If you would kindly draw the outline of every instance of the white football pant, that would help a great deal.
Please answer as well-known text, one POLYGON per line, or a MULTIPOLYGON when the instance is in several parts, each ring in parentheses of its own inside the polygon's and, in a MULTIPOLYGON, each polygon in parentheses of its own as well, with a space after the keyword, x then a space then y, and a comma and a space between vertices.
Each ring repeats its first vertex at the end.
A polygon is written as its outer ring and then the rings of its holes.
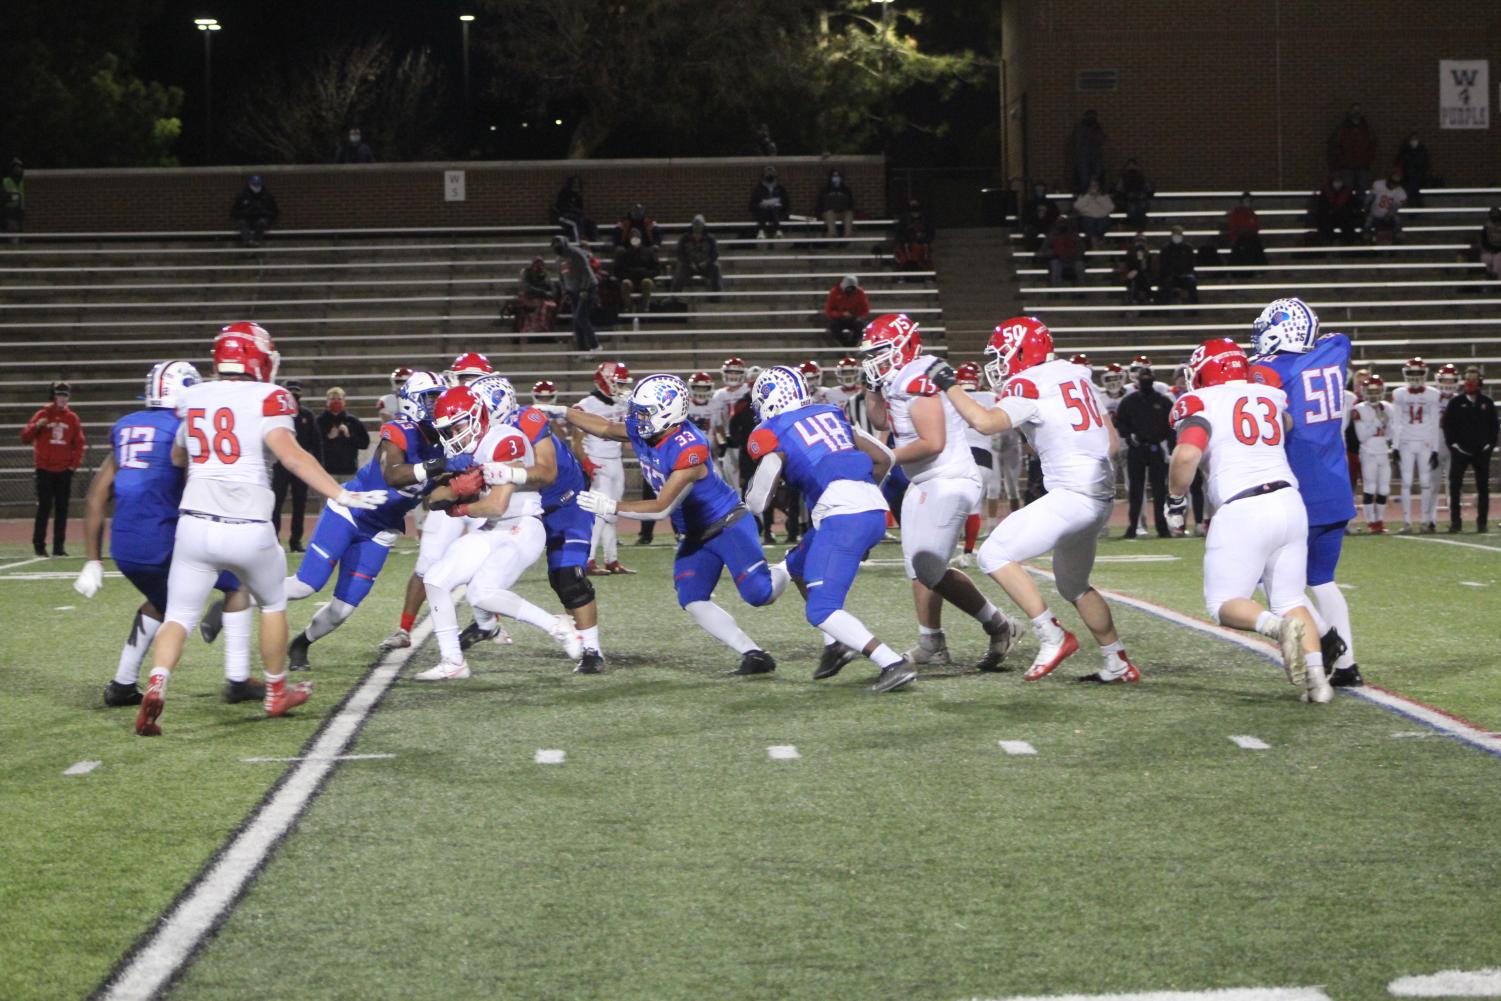
POLYGON ((1010 563, 1019 563, 1051 552, 1056 588, 1066 600, 1073 602, 1087 592, 1100 531, 1112 513, 1113 499, 1098 498, 1071 491, 1059 489, 1050 491, 1032 503, 1009 515, 997 525, 978 552, 978 565, 983 572, 990 574, 1010 563))
POLYGON ((483 595, 508 589, 541 554, 545 545, 545 531, 539 518, 527 517, 503 523, 494 528, 471 531, 454 541, 436 564, 428 569, 423 580, 432 614, 435 634, 444 660, 457 663, 463 660, 458 638, 459 630, 452 591, 460 585, 469 584, 467 597, 471 605, 479 603, 483 595))
POLYGON ((1414 521, 1410 516, 1410 498, 1414 478, 1419 486, 1421 506, 1421 524, 1435 521, 1435 507, 1436 501, 1433 480, 1433 471, 1429 466, 1429 458, 1436 451, 1428 446, 1404 445, 1398 448, 1400 472, 1400 501, 1404 523, 1413 525, 1414 521))
POLYGON ((984 489, 977 480, 968 478, 952 479, 936 478, 910 485, 904 496, 901 513, 901 540, 905 569, 909 579, 916 579, 931 588, 941 581, 948 568, 948 563, 962 534, 965 520, 978 503, 984 489))
POLYGON ((1218 624, 1220 607, 1228 600, 1252 597, 1259 582, 1264 586, 1270 610, 1279 616, 1298 606, 1308 607, 1305 595, 1307 567, 1307 511, 1297 490, 1286 488, 1274 492, 1233 501, 1219 508, 1212 519, 1206 542, 1204 562, 1204 599, 1209 614, 1218 624))
POLYGON ((190 632, 197 624, 204 605, 221 571, 227 570, 235 574, 248 589, 263 612, 282 612, 286 607, 285 579, 287 575, 286 553, 281 549, 271 522, 220 522, 184 513, 177 523, 173 556, 168 579, 168 604, 164 621, 176 622, 190 632))
POLYGON ((1390 495, 1392 473, 1390 457, 1383 453, 1376 456, 1361 454, 1360 458, 1362 482, 1362 493, 1376 498, 1370 503, 1363 504, 1365 520, 1369 522, 1384 521, 1385 501, 1390 495))
MULTIPOLYGON (((590 490, 603 494, 618 502, 623 497, 625 480, 623 463, 618 458, 602 460, 597 466, 590 480, 590 490)), ((618 560, 618 533, 615 515, 596 515, 591 533, 590 560, 595 559, 602 544, 604 564, 612 563, 618 560)))

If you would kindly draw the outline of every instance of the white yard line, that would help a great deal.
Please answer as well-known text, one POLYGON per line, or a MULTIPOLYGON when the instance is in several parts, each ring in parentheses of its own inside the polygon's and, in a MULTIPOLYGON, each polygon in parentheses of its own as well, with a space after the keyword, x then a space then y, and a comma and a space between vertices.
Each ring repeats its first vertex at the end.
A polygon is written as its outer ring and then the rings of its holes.
POLYGON ((1158 991, 1127 993, 1010 996, 1002 998, 972 998, 968 1001, 1331 1001, 1321 987, 1248 987, 1244 988, 1210 989, 1193 991, 1158 991))
POLYGON ((4 565, 0 565, 0 571, 8 570, 17 567, 29 565, 49 559, 49 557, 43 556, 34 556, 34 557, 4 565))
POLYGON ((774 760, 799 760, 801 756, 797 749, 794 745, 773 745, 767 747, 767 752, 769 757, 774 760))
POLYGON ((1388 983, 1388 992, 1397 997, 1501 997, 1501 968, 1487 968, 1482 970, 1466 971, 1449 970, 1429 975, 1401 977, 1388 983))
POLYGON ((102 761, 92 760, 83 760, 75 763, 64 771, 62 775, 69 776, 81 776, 89 773, 101 765, 102 761))
POLYGON ((1485 545, 1444 538, 1417 536, 1395 535, 1391 536, 1401 541, 1407 541, 1455 546, 1492 552, 1501 553, 1501 547, 1485 545))
POLYGON ((561 764, 565 762, 566 758, 566 751, 559 749, 538 749, 534 755, 534 762, 540 764, 561 764))
MULTIPOLYGON (((73 580, 79 575, 75 572, 67 571, 36 571, 10 574, 0 574, 0 581, 32 581, 73 580)), ((108 571, 103 574, 104 579, 123 579, 123 574, 116 571, 108 571)))
POLYGON ((305 756, 281 757, 249 757, 241 759, 243 763, 284 763, 308 761, 350 761, 373 760, 386 760, 395 758, 396 754, 382 753, 375 754, 340 754, 329 757, 305 756))
POLYGON ((1014 740, 998 740, 998 746, 1009 756, 1034 756, 1038 753, 1033 745, 1026 741, 1014 740))
POLYGON ((348 698, 342 708, 322 725, 305 757, 290 768, 244 824, 146 936, 128 954, 92 997, 112 1001, 147 1001, 166 988, 191 959, 199 946, 218 926, 282 840, 290 832, 413 653, 432 634, 431 618, 426 618, 412 632, 412 646, 388 652, 348 698))
POLYGON ((1265 750, 1270 749, 1270 745, 1256 737, 1248 735, 1232 735, 1227 738, 1241 748, 1248 750, 1265 750))

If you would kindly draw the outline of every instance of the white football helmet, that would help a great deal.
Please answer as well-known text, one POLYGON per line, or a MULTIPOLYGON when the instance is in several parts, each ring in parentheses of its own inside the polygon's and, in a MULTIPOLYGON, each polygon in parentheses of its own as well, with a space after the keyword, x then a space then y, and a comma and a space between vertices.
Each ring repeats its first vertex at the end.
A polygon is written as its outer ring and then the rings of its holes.
POLYGON ((177 399, 182 390, 201 381, 200 374, 193 364, 180 360, 171 360, 157 363, 148 374, 144 396, 147 407, 175 409, 177 399))
POLYGON ((415 422, 432 422, 435 402, 448 386, 445 378, 440 374, 430 371, 416 371, 407 377, 397 392, 399 413, 402 417, 415 422))
POLYGON ((810 401, 806 384, 800 372, 788 366, 776 366, 763 371, 753 385, 751 396, 752 404, 760 421, 768 420, 787 412, 808 406, 810 401))
POLYGON ((1253 323, 1253 353, 1260 358, 1279 352, 1294 353, 1306 353, 1312 349, 1318 337, 1319 321, 1314 311, 1299 298, 1281 298, 1270 303, 1253 323))
POLYGON ((508 423, 519 410, 519 400, 510 380, 500 375, 492 374, 479 377, 469 384, 469 389, 485 402, 490 423, 508 423))
POLYGON ((648 441, 654 440, 669 430, 687 421, 689 395, 687 386, 679 377, 668 374, 655 374, 640 380, 631 394, 625 422, 629 431, 648 441))

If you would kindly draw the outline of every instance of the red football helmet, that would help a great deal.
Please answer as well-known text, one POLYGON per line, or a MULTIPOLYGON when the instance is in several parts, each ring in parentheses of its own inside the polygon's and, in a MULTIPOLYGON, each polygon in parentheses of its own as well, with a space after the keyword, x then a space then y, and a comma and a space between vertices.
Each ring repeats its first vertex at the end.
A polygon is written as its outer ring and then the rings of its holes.
POLYGON ((877 386, 891 373, 911 362, 921 353, 922 343, 917 323, 901 312, 881 315, 866 326, 860 346, 863 354, 862 368, 870 385, 877 386))
POLYGON ((811 391, 823 386, 823 370, 817 361, 811 359, 804 362, 798 369, 804 380, 806 387, 811 391))
POLYGON ((852 356, 845 356, 839 360, 835 367, 835 375, 841 387, 851 389, 858 386, 861 369, 860 361, 852 356))
POLYGON ((1113 396, 1123 389, 1126 374, 1124 368, 1117 363, 1110 363, 1101 376, 1101 383, 1107 393, 1113 396))
POLYGON ((279 365, 279 355, 268 331, 257 323, 242 320, 222 328, 214 341, 213 360, 217 375, 245 375, 257 381, 274 382, 279 365))
POLYGON ((734 388, 744 384, 746 380, 746 364, 740 357, 730 357, 721 366, 721 374, 726 387, 734 388))
POLYGON ((715 387, 713 378, 708 371, 699 371, 690 375, 686 382, 692 402, 701 406, 709 403, 713 395, 715 387))
POLYGON ((1153 366, 1149 357, 1144 355, 1137 355, 1127 367, 1127 375, 1134 382, 1139 380, 1142 372, 1151 370, 1153 366))
POLYGON ((995 328, 985 350, 986 357, 985 374, 993 389, 999 391, 1006 380, 1033 366, 1052 360, 1054 348, 1052 337, 1046 325, 1034 317, 1019 316, 1011 318, 995 328))
POLYGON ((972 361, 967 361, 958 366, 956 373, 957 383, 964 389, 973 391, 978 389, 981 371, 979 363, 972 361))
POLYGON ((494 371, 486 356, 477 352, 467 352, 456 357, 450 367, 459 385, 466 385, 475 379, 484 375, 493 374, 494 371))
POLYGON ((1385 394, 1385 383, 1381 376, 1374 374, 1361 381, 1361 389, 1363 398, 1366 402, 1373 403, 1383 401, 1385 394))
POLYGON ((474 451, 488 428, 488 409, 483 399, 467 386, 457 386, 444 391, 434 406, 432 424, 439 436, 446 456, 453 457, 474 451))
POLYGON ((1074 364, 1092 368, 1092 366, 1088 355, 1082 352, 1074 354, 1070 359, 1070 363, 1074 364))
POLYGON ((1247 381, 1249 373, 1249 362, 1244 352, 1232 338, 1215 338, 1203 342, 1191 355, 1187 365, 1190 375, 1192 388, 1197 389, 1237 381, 1247 381))
POLYGON ((557 393, 557 388, 554 382, 544 379, 536 382, 532 388, 531 392, 534 403, 551 404, 556 401, 557 393))
POLYGON ((1453 363, 1446 363, 1439 368, 1436 378, 1436 382, 1441 395, 1450 396, 1457 394, 1460 381, 1459 371, 1453 363))
POLYGON ((393 392, 398 391, 408 378, 413 374, 413 370, 407 366, 398 366, 391 374, 390 378, 393 392))
POLYGON ((1420 357, 1414 357, 1404 365, 1402 371, 1406 385, 1411 388, 1421 388, 1425 386, 1428 373, 1428 367, 1425 361, 1420 357))

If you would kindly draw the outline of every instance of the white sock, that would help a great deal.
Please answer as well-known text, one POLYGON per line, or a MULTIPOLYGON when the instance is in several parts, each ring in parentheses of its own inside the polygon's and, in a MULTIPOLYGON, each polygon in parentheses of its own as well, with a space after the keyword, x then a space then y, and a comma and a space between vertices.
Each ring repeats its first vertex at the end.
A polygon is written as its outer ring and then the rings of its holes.
POLYGON ((930 637, 941 636, 942 632, 941 627, 928 627, 920 624, 918 628, 920 637, 930 637))
POLYGON ((604 520, 601 516, 596 516, 591 529, 591 535, 589 555, 589 559, 596 562, 603 536, 604 520))
POLYGON ((790 583, 790 574, 786 568, 785 561, 769 566, 772 582, 772 599, 768 604, 773 603, 780 597, 790 583))
POLYGON ((1123 643, 1118 640, 1115 642, 1101 647, 1101 652, 1107 661, 1113 656, 1116 656, 1124 652, 1123 643))
POLYGON ((308 597, 316 592, 312 587, 295 576, 288 576, 285 581, 286 597, 290 600, 298 600, 308 597))
POLYGON ((817 628, 834 637, 848 648, 861 653, 875 638, 869 629, 853 615, 841 609, 833 612, 822 621, 817 624, 817 628))
POLYGON ((474 605, 477 621, 482 609, 488 618, 494 619, 496 613, 530 624, 542 630, 550 630, 554 616, 511 591, 493 591, 485 595, 484 606, 474 605))
POLYGON ((1341 590, 1336 583, 1330 582, 1311 587, 1315 606, 1344 641, 1347 647, 1345 654, 1336 660, 1332 667, 1338 669, 1348 667, 1356 662, 1348 604, 1341 590))
POLYGON ((135 685, 138 679, 140 667, 162 622, 148 617, 137 611, 130 633, 122 648, 114 681, 122 685, 135 685))
POLYGON ((897 653, 886 644, 880 643, 868 656, 879 667, 883 669, 904 661, 902 655, 897 653))
MULTIPOLYGON (((335 630, 354 613, 356 606, 335 598, 323 609, 318 612, 305 630, 304 635, 310 642, 315 641, 335 630)), ((453 606, 450 598, 449 606, 451 612, 453 606)))
POLYGON ((458 637, 459 631, 456 612, 451 591, 447 588, 425 583, 425 589, 430 607, 430 613, 434 626, 434 634, 437 639, 442 660, 453 663, 463 663, 463 656, 458 637))
POLYGON ((1053 644, 1061 641, 1063 630, 1056 622, 1053 614, 1050 609, 1045 607, 1044 611, 1030 620, 1035 635, 1040 643, 1053 644))
POLYGON ((164 692, 167 684, 170 679, 171 670, 164 666, 155 666, 151 671, 149 677, 148 684, 155 681, 159 678, 164 692))
POLYGON ((822 637, 824 646, 831 646, 839 641, 833 636, 826 632, 822 632, 822 637))
POLYGON ((1263 610, 1258 614, 1254 628, 1257 633, 1270 638, 1279 638, 1283 620, 1282 618, 1269 611, 1263 610))
POLYGON ((618 562, 618 531, 616 523, 612 520, 597 519, 602 523, 600 531, 601 540, 604 557, 606 563, 618 562))
POLYGON ((999 608, 991 602, 987 600, 982 608, 974 614, 974 618, 983 624, 988 626, 997 622, 1002 613, 999 608))
POLYGON ((225 656, 225 676, 228 681, 241 682, 248 680, 250 675, 251 636, 253 624, 253 611, 248 607, 239 611, 222 613, 222 632, 225 656))
POLYGON ((483 630, 487 632, 494 630, 499 625, 498 616, 491 611, 471 602, 471 608, 473 612, 475 623, 483 630))
POLYGON ((596 626, 579 630, 582 636, 585 649, 598 652, 602 652, 599 636, 599 628, 596 626))
POLYGON ((732 616, 711 601, 703 600, 689 603, 685 609, 705 631, 737 652, 742 654, 759 648, 738 626, 732 616))

